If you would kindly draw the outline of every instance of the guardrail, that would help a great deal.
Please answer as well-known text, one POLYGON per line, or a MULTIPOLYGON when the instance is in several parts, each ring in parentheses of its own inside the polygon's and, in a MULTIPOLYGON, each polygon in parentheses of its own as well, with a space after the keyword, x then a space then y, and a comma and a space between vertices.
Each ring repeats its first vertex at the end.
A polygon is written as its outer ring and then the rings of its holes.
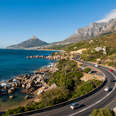
POLYGON ((93 94, 99 90, 105 85, 107 81, 106 76, 105 79, 103 83, 98 87, 87 94, 80 97, 76 98, 75 99, 64 102, 58 104, 48 107, 36 110, 29 111, 21 113, 19 113, 11 116, 25 116, 32 115, 33 114, 42 112, 47 111, 54 109, 59 108, 63 106, 68 105, 73 102, 77 102, 83 99, 88 97, 89 96, 93 94))

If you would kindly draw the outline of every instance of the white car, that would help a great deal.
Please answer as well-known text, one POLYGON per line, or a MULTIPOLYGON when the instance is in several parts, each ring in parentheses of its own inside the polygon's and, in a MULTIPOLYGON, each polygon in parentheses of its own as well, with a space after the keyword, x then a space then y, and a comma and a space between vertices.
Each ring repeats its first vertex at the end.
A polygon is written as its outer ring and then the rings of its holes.
POLYGON ((107 87, 103 90, 106 92, 110 91, 109 90, 109 88, 107 87))
POLYGON ((95 67, 98 67, 98 64, 95 64, 95 67))
POLYGON ((75 102, 76 103, 72 103, 70 107, 72 110, 73 110, 80 107, 80 105, 79 104, 75 102))

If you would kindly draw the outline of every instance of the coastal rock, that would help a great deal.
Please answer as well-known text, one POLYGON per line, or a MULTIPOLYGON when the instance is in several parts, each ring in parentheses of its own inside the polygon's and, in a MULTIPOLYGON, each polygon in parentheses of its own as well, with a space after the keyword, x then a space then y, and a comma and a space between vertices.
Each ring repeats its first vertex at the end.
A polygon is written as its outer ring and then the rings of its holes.
POLYGON ((25 86, 26 85, 22 84, 22 88, 25 88, 25 86))
POLYGON ((18 86, 17 82, 13 82, 12 85, 12 87, 16 88, 18 86))
POLYGON ((35 91, 35 87, 34 89, 33 87, 29 89, 28 93, 31 93, 35 91))
POLYGON ((4 89, 7 90, 9 88, 6 86, 4 86, 4 89))
POLYGON ((8 90, 8 94, 13 94, 15 92, 15 88, 12 88, 8 90))
POLYGON ((13 99, 15 97, 12 95, 8 97, 10 98, 8 99, 13 99))
POLYGON ((30 98, 29 94, 28 96, 27 94, 25 97, 26 100, 30 98))
POLYGON ((31 87, 31 83, 28 83, 26 87, 26 89, 30 89, 31 87))

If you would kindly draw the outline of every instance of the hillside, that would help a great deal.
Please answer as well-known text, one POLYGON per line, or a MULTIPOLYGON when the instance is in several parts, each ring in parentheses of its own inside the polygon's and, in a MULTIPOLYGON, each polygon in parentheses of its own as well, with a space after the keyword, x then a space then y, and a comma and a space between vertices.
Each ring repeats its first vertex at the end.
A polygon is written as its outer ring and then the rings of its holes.
POLYGON ((116 19, 113 19, 108 22, 106 23, 96 23, 98 22, 94 23, 91 23, 88 27, 84 27, 77 30, 74 34, 67 38, 63 41, 61 41, 53 44, 58 45, 62 45, 66 44, 64 45, 68 44, 78 42, 80 41, 89 39, 103 34, 114 32, 116 32, 116 19))
POLYGON ((63 49, 69 53, 73 51, 73 53, 74 53, 76 54, 72 54, 75 56, 78 52, 77 51, 85 49, 80 56, 82 57, 80 58, 86 61, 90 61, 95 62, 109 66, 115 67, 116 69, 116 33, 109 33, 111 34, 106 34, 96 37, 95 37, 92 39, 88 40, 84 40, 80 42, 74 44, 68 45, 64 47, 61 47, 61 49, 63 49))
POLYGON ((13 49, 21 49, 26 48, 39 47, 46 45, 48 45, 48 43, 41 40, 34 36, 31 36, 33 37, 28 40, 22 42, 18 44, 9 46, 6 48, 13 49))
POLYGON ((87 27, 81 28, 77 30, 74 34, 63 41, 56 42, 52 43, 49 44, 41 40, 34 36, 30 39, 28 40, 15 45, 8 46, 7 48, 15 48, 15 49, 19 48, 17 49, 22 48, 20 49, 25 48, 31 48, 35 47, 35 49, 43 48, 44 50, 44 48, 47 49, 45 48, 50 49, 48 48, 53 49, 57 49, 63 47, 67 45, 69 45, 76 42, 76 43, 82 41, 82 40, 86 40, 91 39, 98 36, 103 35, 109 34, 113 32, 116 32, 116 19, 113 19, 108 22, 106 23, 92 23, 87 27))

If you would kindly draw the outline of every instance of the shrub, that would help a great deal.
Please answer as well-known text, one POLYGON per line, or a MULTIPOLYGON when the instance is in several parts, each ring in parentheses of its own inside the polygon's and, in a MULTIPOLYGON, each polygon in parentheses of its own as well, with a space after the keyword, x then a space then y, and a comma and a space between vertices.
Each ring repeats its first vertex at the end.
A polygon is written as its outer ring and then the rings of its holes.
POLYGON ((83 84, 78 87, 77 85, 77 89, 76 87, 75 92, 72 97, 74 98, 82 96, 86 94, 91 91, 97 87, 101 84, 101 81, 93 80, 92 81, 88 81, 83 83, 83 84))
POLYGON ((24 112, 24 107, 18 107, 14 109, 10 109, 2 116, 8 116, 12 114, 16 114, 19 113, 24 112))
POLYGON ((96 109, 92 112, 90 116, 116 116, 115 113, 111 110, 107 108, 103 109, 96 109))
POLYGON ((85 68, 83 71, 86 73, 90 72, 92 70, 89 68, 85 68))
POLYGON ((45 104, 47 106, 48 106, 51 105, 49 106, 56 104, 67 100, 69 96, 69 91, 66 89, 61 88, 57 88, 55 89, 54 89, 47 91, 40 96, 41 100, 41 102, 45 104))
POLYGON ((77 63, 73 61, 67 60, 60 60, 58 66, 57 66, 59 70, 59 71, 54 73, 48 82, 49 84, 50 85, 54 83, 58 86, 63 88, 66 89, 73 90, 75 86, 75 83, 79 83, 80 82, 80 78, 83 76, 82 72, 80 72, 77 66, 77 63))

